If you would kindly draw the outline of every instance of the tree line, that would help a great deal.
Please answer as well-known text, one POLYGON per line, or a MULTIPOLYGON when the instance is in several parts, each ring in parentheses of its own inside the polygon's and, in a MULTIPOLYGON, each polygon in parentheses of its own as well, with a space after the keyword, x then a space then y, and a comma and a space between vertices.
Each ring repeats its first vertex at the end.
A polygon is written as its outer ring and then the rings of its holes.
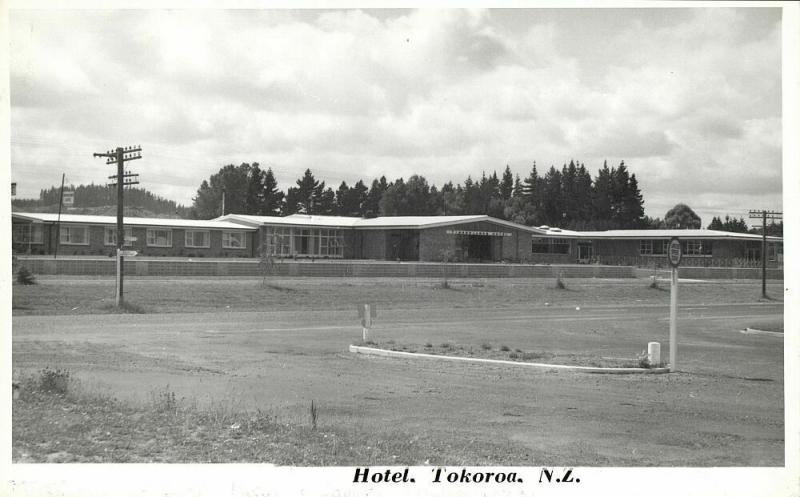
POLYGON ((526 178, 513 175, 508 165, 499 176, 496 171, 473 179, 470 175, 461 183, 448 182, 440 187, 430 184, 422 174, 390 181, 384 176, 373 180, 369 186, 361 179, 349 186, 344 180, 335 188, 315 178, 309 168, 292 186, 281 192, 271 168, 264 169, 257 163, 225 166, 200 185, 190 211, 191 216, 200 219, 209 219, 222 215, 222 198, 225 193, 224 213, 278 216, 298 213, 363 217, 415 215, 486 215, 527 225, 549 225, 572 229, 632 229, 649 227, 650 219, 644 216, 643 199, 635 174, 631 174, 623 161, 615 168, 605 163, 593 179, 584 164, 572 161, 558 169, 553 165, 541 175, 535 163, 526 178))
MULTIPOLYGON (((126 214, 141 217, 153 216, 178 217, 189 217, 189 208, 155 194, 142 188, 126 188, 124 195, 126 214)), ((92 184, 82 185, 76 186, 70 185, 63 190, 74 192, 74 200, 73 209, 90 210, 116 205, 117 199, 117 192, 116 187, 92 184)), ((12 208, 44 212, 57 212, 61 198, 61 187, 54 186, 47 189, 40 190, 39 197, 35 199, 12 199, 12 208)))

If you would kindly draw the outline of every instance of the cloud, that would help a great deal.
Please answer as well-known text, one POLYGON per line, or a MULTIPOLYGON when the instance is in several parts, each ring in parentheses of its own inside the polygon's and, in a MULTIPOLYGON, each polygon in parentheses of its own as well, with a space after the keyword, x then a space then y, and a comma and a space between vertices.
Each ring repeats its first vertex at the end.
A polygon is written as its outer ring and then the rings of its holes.
POLYGON ((272 166, 284 188, 309 168, 331 184, 386 175, 390 179, 420 173, 436 184, 506 167, 525 177, 534 159, 543 168, 578 159, 595 173, 605 159, 615 166, 622 159, 636 173, 651 215, 658 215, 670 196, 685 195, 716 208, 742 209, 738 196, 760 194, 779 202, 781 177, 780 9, 594 9, 237 11, 187 10, 90 11, 12 11, 10 19, 12 172, 22 195, 35 195, 54 181, 42 174, 60 157, 72 158, 62 166, 82 181, 104 181, 105 167, 91 162, 91 153, 117 145, 143 144, 145 159, 136 163, 145 187, 188 204, 201 181, 224 164, 255 161, 272 166))

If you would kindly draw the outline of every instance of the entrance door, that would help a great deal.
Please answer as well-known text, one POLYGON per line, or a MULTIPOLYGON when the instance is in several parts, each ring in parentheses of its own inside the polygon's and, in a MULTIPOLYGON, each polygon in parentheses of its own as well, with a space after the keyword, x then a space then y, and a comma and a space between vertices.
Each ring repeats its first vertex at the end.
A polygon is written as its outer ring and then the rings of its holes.
POLYGON ((475 235, 468 235, 467 240, 467 259, 481 261, 488 260, 492 260, 491 236, 475 235))
POLYGON ((590 262, 593 257, 593 249, 592 242, 578 242, 577 246, 578 252, 578 262, 590 262))

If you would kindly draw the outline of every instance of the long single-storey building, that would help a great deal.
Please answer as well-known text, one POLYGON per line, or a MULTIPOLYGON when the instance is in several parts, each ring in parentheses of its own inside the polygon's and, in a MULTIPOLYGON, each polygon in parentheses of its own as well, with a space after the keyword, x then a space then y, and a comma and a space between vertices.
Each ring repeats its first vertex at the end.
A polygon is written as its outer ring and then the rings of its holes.
MULTIPOLYGON (((160 219, 125 217, 126 247, 146 256, 223 257, 259 257, 262 245, 276 258, 354 259, 405 261, 440 261, 444 259, 463 262, 574 263, 646 266, 666 265, 666 245, 672 237, 679 237, 683 243, 684 265, 741 267, 761 264, 761 235, 707 230, 645 230, 573 231, 545 226, 531 227, 482 215, 450 216, 408 216, 365 218, 297 214, 281 217, 229 214, 213 220, 160 219)), ((116 217, 42 213, 12 213, 12 248, 15 253, 28 254, 101 255, 112 255, 116 244, 116 217)), ((767 255, 770 266, 782 266, 782 238, 768 237, 767 255)))
MULTIPOLYGON (((125 249, 135 250, 141 255, 164 256, 228 257, 256 257, 256 231, 240 224, 214 220, 197 220, 124 217, 125 249)), ((43 213, 16 213, 12 214, 12 249, 15 253, 36 254, 90 255, 113 255, 116 245, 116 217, 87 215, 43 213)))

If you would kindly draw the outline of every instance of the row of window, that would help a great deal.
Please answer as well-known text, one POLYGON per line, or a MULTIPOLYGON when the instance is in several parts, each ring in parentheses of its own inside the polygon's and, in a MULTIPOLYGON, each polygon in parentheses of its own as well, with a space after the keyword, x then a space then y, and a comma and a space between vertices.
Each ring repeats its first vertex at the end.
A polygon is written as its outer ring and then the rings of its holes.
MULTIPOLYGON (((13 242, 21 244, 43 244, 43 226, 35 224, 28 225, 15 225, 13 231, 13 242)), ((60 227, 59 243, 66 245, 89 245, 89 232, 87 226, 79 226, 65 225, 60 227)), ((146 232, 146 246, 151 247, 173 247, 173 233, 171 229, 148 228, 146 232)), ((184 246, 188 248, 210 248, 210 230, 184 230, 184 246)), ((246 232, 222 231, 222 247, 230 249, 246 249, 246 232)), ((104 227, 104 244, 110 246, 117 246, 117 228, 104 227)), ((132 228, 128 227, 124 229, 124 245, 131 246, 135 240, 132 234, 132 228)))
POLYGON ((343 230, 337 229, 281 227, 267 227, 265 235, 266 247, 270 254, 282 257, 300 256, 321 257, 343 257, 344 241, 344 235, 343 230))
POLYGON ((570 254, 570 243, 568 239, 535 238, 532 239, 532 253, 545 254, 549 253, 552 254, 570 254))
MULTIPOLYGON (((681 242, 683 255, 694 256, 708 256, 712 255, 712 242, 709 240, 685 240, 681 242)), ((639 251, 640 255, 659 256, 667 256, 669 241, 665 240, 640 240, 639 245, 639 251)))

